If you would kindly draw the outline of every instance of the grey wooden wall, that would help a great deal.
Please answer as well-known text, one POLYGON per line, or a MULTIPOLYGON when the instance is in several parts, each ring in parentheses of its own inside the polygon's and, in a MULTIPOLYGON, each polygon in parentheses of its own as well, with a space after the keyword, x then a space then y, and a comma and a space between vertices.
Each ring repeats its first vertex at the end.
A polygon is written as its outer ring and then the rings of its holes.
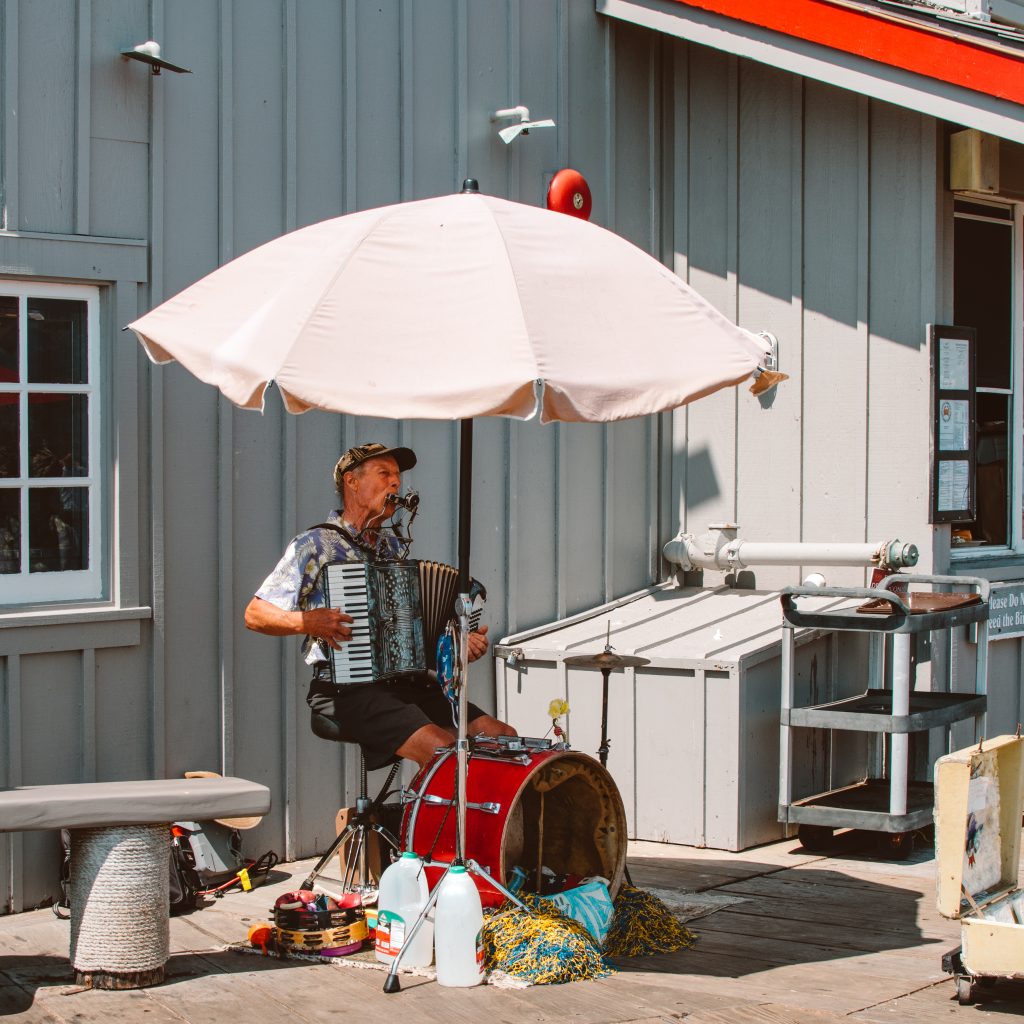
MULTIPOLYGON (((594 219, 658 254, 662 229, 651 198, 661 192, 661 43, 647 33, 601 20, 586 0, 383 0, 77 0, 2 0, 2 183, 7 232, 0 238, 0 274, 90 281, 102 286, 112 536, 110 602, 103 609, 0 614, 0 785, 175 775, 200 767, 260 780, 273 789, 274 810, 246 840, 246 850, 295 857, 322 849, 353 780, 353 757, 311 735, 296 644, 246 632, 241 611, 292 533, 322 519, 333 503, 329 473, 341 449, 368 438, 410 444, 421 457, 408 482, 423 495, 415 549, 423 556, 455 561, 456 429, 452 424, 371 422, 317 413, 289 418, 271 396, 265 416, 240 412, 178 367, 152 368, 120 326, 220 264, 290 229, 353 210, 453 191, 471 174, 486 191, 542 206, 550 174, 571 165, 586 175, 594 192, 594 219), (499 139, 490 112, 521 103, 559 123, 507 147, 499 139), (119 52, 150 38, 192 75, 153 75, 119 52)), ((659 420, 608 427, 553 427, 489 420, 476 428, 474 570, 491 594, 486 618, 495 637, 572 612, 645 585, 660 569, 659 420)), ((53 895, 57 863, 53 835, 0 837, 1 907, 21 910, 53 895)), ((487 663, 474 669, 473 698, 493 708, 493 671, 487 663)))
MULTIPOLYGON (((791 378, 759 401, 742 386, 674 414, 673 511, 687 530, 700 533, 713 520, 738 522, 741 536, 753 540, 860 541, 899 538, 919 544, 922 568, 931 566, 931 527, 927 524, 929 378, 925 325, 935 320, 939 298, 935 253, 939 238, 935 122, 930 118, 681 41, 673 45, 673 189, 676 199, 673 226, 676 271, 747 328, 770 330, 780 339, 780 366, 791 378)), ((756 571, 759 587, 799 581, 799 569, 756 571)), ((862 571, 825 570, 835 583, 864 581, 862 571)))
MULTIPOLYGON (((780 340, 781 368, 791 378, 759 401, 742 386, 673 413, 669 500, 674 526, 699 534, 712 522, 737 522, 741 537, 761 541, 881 541, 897 537, 919 545, 921 572, 950 572, 949 529, 928 524, 930 377, 926 324, 952 322, 951 195, 945 188, 942 126, 933 118, 677 40, 667 53, 666 195, 675 197, 666 234, 676 271, 731 317, 752 330, 771 330, 780 340)), ((1021 641, 1010 638, 990 645, 988 734, 1012 732, 1024 716, 1024 679, 1021 641)), ((975 648, 959 635, 951 658, 938 646, 919 650, 921 685, 973 689, 975 648)), ((807 568, 754 569, 757 587, 772 588, 800 581, 807 568)), ((862 585, 869 577, 860 569, 824 568, 827 579, 839 585, 862 585)), ((972 742, 969 725, 953 732, 960 746, 972 742)), ((939 753, 940 736, 932 735, 932 757, 939 753)))
MULTIPOLYGON (((196 767, 248 776, 271 786, 275 807, 245 845, 295 858, 323 848, 352 785, 354 758, 310 735, 297 644, 246 633, 241 611, 290 536, 331 508, 330 470, 341 448, 369 438, 412 445, 421 457, 408 482, 422 493, 416 548, 422 556, 455 559, 455 426, 443 423, 361 421, 318 413, 289 418, 271 397, 265 416, 237 411, 178 367, 152 368, 120 326, 223 262, 287 230, 355 209, 453 191, 470 174, 488 191, 541 206, 550 173, 569 165, 585 174, 594 192, 594 218, 659 256, 744 326, 778 333, 788 383, 760 402, 740 387, 675 414, 606 428, 481 421, 475 447, 474 572, 490 589, 487 619, 495 637, 553 619, 636 589, 660 573, 659 550, 681 522, 691 530, 728 518, 757 540, 903 538, 917 541, 929 566, 932 541, 924 516, 927 434, 900 424, 926 421, 924 325, 941 301, 933 255, 939 243, 935 124, 928 119, 600 18, 586 0, 0 0, 2 74, 0 276, 89 281, 102 286, 111 516, 110 601, 100 608, 0 612, 0 785, 175 775, 196 767), (488 115, 518 102, 560 124, 505 147, 488 115), (192 75, 153 75, 119 52, 152 37, 192 75)), ((1 910, 29 907, 53 895, 58 856, 53 835, 0 836, 1 910)), ((494 706, 492 671, 475 668, 473 699, 494 706)), ((759 585, 788 581, 794 574, 758 574, 759 585)))

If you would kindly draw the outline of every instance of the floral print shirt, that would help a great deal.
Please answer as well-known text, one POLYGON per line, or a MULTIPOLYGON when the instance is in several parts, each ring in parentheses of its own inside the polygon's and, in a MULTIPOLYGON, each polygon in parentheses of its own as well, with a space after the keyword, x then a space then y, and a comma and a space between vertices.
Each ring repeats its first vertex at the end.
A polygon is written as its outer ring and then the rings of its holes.
MULTIPOLYGON (((256 596, 285 611, 307 610, 325 607, 327 603, 322 584, 321 569, 331 561, 393 560, 401 557, 403 545, 392 533, 384 531, 379 534, 376 549, 355 542, 356 531, 344 522, 342 510, 333 510, 324 522, 343 529, 345 533, 317 526, 298 535, 290 542, 279 562, 256 592, 256 596)), ((312 637, 306 635, 302 644, 302 652, 306 663, 311 665, 329 660, 322 645, 312 637)))

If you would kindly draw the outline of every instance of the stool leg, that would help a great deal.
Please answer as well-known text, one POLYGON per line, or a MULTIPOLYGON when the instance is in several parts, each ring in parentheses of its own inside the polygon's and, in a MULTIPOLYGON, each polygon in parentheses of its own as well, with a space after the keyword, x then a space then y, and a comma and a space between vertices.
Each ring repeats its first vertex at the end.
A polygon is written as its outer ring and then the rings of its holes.
POLYGON ((351 840, 351 845, 346 853, 342 882, 342 892, 350 892, 369 888, 369 831, 376 832, 393 851, 397 852, 399 844, 387 829, 372 820, 372 815, 388 791, 400 766, 400 761, 393 764, 386 781, 377 797, 371 801, 368 795, 368 779, 365 761, 360 752, 359 778, 360 782, 360 791, 356 801, 356 812, 329 848, 320 858, 300 887, 310 891, 328 863, 347 841, 351 840))

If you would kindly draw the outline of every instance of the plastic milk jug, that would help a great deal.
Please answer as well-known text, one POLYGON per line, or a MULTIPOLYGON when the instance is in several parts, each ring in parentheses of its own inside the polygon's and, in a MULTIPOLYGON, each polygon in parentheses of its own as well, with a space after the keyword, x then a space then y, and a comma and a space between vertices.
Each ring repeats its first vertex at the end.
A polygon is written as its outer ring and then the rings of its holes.
MULTIPOLYGON (((407 851, 383 872, 379 886, 375 949, 376 959, 390 966, 406 942, 407 936, 415 924, 428 900, 428 886, 422 862, 415 852, 407 851)), ((402 954, 401 965, 408 967, 426 967, 431 964, 433 951, 433 925, 427 917, 422 921, 408 949, 402 954)))
POLYGON ((483 924, 482 906, 477 886, 462 865, 454 865, 440 883, 435 912, 435 950, 437 981, 439 985, 453 987, 468 987, 480 984, 484 977, 484 958, 481 932, 483 924))

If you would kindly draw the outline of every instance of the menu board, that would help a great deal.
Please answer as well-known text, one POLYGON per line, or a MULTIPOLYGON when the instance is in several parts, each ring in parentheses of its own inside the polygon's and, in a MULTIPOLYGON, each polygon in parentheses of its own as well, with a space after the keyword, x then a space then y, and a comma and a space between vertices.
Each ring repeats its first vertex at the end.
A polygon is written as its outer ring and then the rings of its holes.
POLYGON ((932 385, 931 482, 930 523, 971 521, 976 517, 975 468, 975 365, 976 329, 942 325, 929 325, 932 385))

